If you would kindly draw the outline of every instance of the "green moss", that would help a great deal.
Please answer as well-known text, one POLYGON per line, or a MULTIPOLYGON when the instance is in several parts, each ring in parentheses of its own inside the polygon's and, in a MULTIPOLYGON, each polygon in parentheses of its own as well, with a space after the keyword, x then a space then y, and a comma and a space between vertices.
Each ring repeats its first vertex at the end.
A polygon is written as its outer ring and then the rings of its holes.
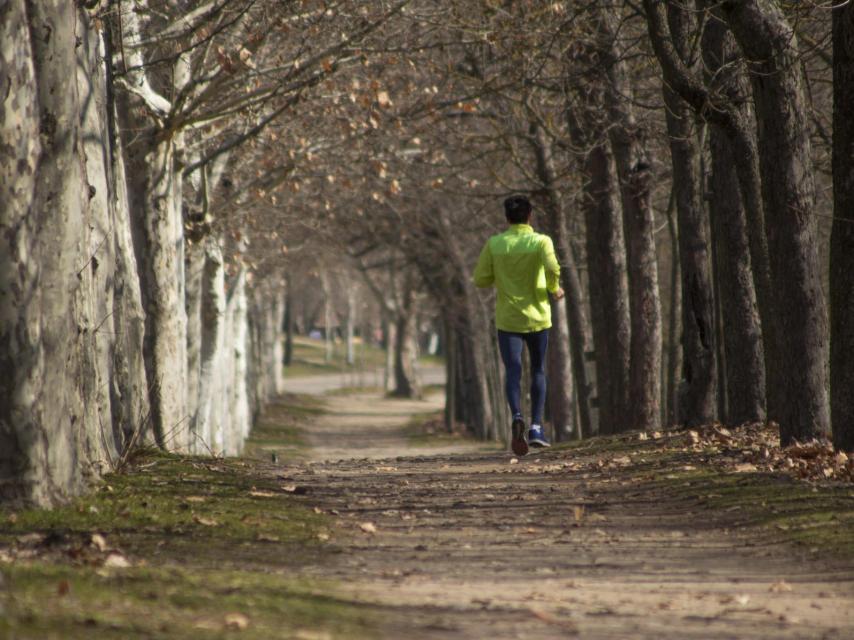
POLYGON ((636 453, 667 449, 671 444, 672 439, 678 434, 666 432, 660 437, 643 440, 638 439, 638 431, 617 435, 597 436, 580 440, 574 440, 557 444, 552 447, 552 451, 564 451, 582 455, 595 455, 609 453, 636 453))
POLYGON ((668 473, 654 482, 659 488, 686 497, 696 498, 711 510, 734 513, 742 526, 757 527, 773 537, 805 546, 815 551, 854 559, 854 490, 849 486, 817 486, 782 475, 765 473, 734 473, 705 468, 684 472, 668 473))
POLYGON ((269 405, 256 423, 245 445, 244 456, 255 459, 269 461, 274 453, 280 462, 297 459, 305 451, 307 444, 302 436, 303 426, 307 419, 324 414, 327 410, 322 399, 314 396, 290 394, 282 397, 269 405))
MULTIPOLYGON (((340 340, 333 343, 332 358, 327 362, 325 341, 312 339, 302 336, 296 336, 294 342, 291 364, 285 368, 285 376, 290 377, 298 377, 336 373, 356 372, 361 371, 370 376, 379 369, 384 367, 386 363, 386 351, 372 344, 367 344, 357 340, 355 347, 355 363, 351 365, 346 363, 346 344, 340 340)), ((419 358, 419 362, 423 365, 440 365, 444 363, 444 359, 434 356, 424 356, 419 358)))
MULTIPOLYGON (((335 596, 335 584, 308 581, 296 577, 301 566, 320 563, 335 547, 319 539, 332 528, 326 516, 314 512, 293 489, 293 480, 278 479, 275 470, 252 459, 216 459, 149 452, 138 456, 125 473, 107 475, 93 493, 56 510, 0 510, 0 552, 11 553, 14 563, 0 563, 0 638, 227 638, 237 633, 226 628, 226 614, 233 612, 246 616, 250 625, 239 633, 242 638, 294 638, 299 630, 336 637, 374 637, 372 609, 335 596), (127 568, 107 568, 104 561, 109 553, 118 553, 133 565, 127 568), (101 533, 109 549, 101 551, 92 542, 92 533, 101 533)), ((250 445, 258 453, 272 446, 277 452, 300 447, 298 422, 323 410, 317 402, 291 398, 266 414, 250 445)))
POLYGON ((380 387, 374 386, 347 386, 345 387, 341 387, 327 391, 324 395, 329 396, 345 396, 360 393, 380 393, 384 390, 380 387))
POLYGON ((152 568, 135 568, 105 571, 39 563, 4 566, 2 572, 11 596, 6 601, 6 615, 0 618, 0 629, 5 637, 36 638, 165 638, 176 639, 233 637, 234 631, 227 628, 228 614, 241 614, 248 623, 240 638, 292 638, 301 628, 327 632, 336 637, 370 637, 375 617, 369 608, 334 595, 334 585, 294 579, 280 573, 152 568))
POLYGON ((0 526, 0 537, 36 531, 61 536, 93 532, 106 534, 131 535, 144 531, 191 536, 194 540, 221 538, 236 542, 255 540, 259 535, 279 537, 301 543, 311 543, 311 532, 322 525, 320 517, 297 502, 298 498, 284 491, 274 477, 248 474, 244 462, 237 460, 213 460, 205 458, 158 455, 125 474, 105 475, 104 483, 97 491, 66 506, 51 510, 32 509, 18 512, 13 521, 0 526), (265 497, 263 492, 272 493, 274 497, 265 497))

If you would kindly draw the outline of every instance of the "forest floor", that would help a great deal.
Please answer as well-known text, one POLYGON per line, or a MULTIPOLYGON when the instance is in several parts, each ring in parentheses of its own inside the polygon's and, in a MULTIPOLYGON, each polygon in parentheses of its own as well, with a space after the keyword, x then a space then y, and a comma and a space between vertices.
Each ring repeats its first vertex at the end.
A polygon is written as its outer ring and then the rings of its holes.
POLYGON ((216 460, 146 453, 128 471, 108 477, 96 493, 60 510, 0 512, 0 638, 392 638, 698 638, 854 638, 854 487, 849 483, 810 483, 741 463, 732 468, 713 463, 719 456, 695 436, 682 433, 598 438, 517 457, 497 447, 432 432, 426 417, 442 405, 438 393, 423 401, 396 400, 367 392, 318 398, 290 395, 269 407, 241 459, 216 460))

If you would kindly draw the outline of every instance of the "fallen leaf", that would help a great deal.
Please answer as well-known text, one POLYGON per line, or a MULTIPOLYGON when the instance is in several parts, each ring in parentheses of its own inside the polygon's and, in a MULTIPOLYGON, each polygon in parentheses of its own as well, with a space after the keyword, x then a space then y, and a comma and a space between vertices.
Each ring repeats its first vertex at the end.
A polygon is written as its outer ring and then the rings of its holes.
POLYGON ((57 595, 62 597, 68 594, 70 590, 70 586, 68 580, 63 580, 58 583, 57 590, 57 595))
POLYGON ((518 459, 514 457, 509 460, 509 464, 513 465, 514 464, 518 464, 519 462, 519 460, 518 459))
POLYGON ((216 520, 200 516, 193 515, 193 521, 204 526, 214 527, 220 525, 216 520))
POLYGON ((91 537, 91 544, 96 547, 99 551, 104 552, 107 548, 107 543, 103 535, 98 533, 94 533, 91 537))
POLYGON ((262 533, 257 534, 257 541, 268 542, 279 542, 280 538, 274 535, 262 533))
POLYGON ((203 496, 187 496, 185 499, 186 502, 195 503, 200 503, 204 502, 208 499, 207 498, 203 496))
POLYGON ((288 493, 293 493, 297 495, 302 495, 308 492, 307 487, 299 485, 291 484, 282 485, 281 489, 288 493))
POLYGON ((261 490, 253 490, 249 492, 249 496, 256 497, 262 497, 266 498, 270 497, 274 497, 277 495, 273 492, 261 490))
POLYGON ((112 553, 107 556, 104 562, 104 567, 113 568, 127 568, 131 566, 131 564, 123 555, 116 553, 112 553))
POLYGON ((30 545, 37 545, 42 543, 46 537, 44 534, 35 532, 26 534, 17 537, 17 542, 21 544, 30 545))
POLYGON ((244 630, 248 628, 250 623, 249 618, 244 614, 236 612, 225 614, 224 622, 225 620, 225 626, 230 629, 240 630, 244 630))
POLYGON ((361 530, 367 533, 373 534, 377 532, 377 528, 372 522, 366 522, 359 525, 361 530))
POLYGON ((735 465, 734 471, 738 473, 748 473, 757 471, 756 465, 751 463, 740 463, 735 465))
POLYGON ((317 534, 317 537, 320 541, 325 542, 329 540, 331 536, 327 533, 322 532, 317 534))
POLYGON ((770 586, 769 591, 773 593, 791 592, 793 590, 792 586, 783 580, 774 583, 770 586))
POLYGON ((583 518, 585 514, 585 510, 584 506, 575 506, 573 509, 574 518, 576 522, 580 522, 583 518))

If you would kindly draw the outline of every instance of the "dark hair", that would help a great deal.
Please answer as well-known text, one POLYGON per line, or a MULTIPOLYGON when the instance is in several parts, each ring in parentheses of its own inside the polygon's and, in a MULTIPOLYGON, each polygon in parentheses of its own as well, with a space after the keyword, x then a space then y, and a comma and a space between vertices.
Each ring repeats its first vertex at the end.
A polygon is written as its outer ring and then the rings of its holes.
POLYGON ((507 220, 510 224, 522 224, 528 222, 532 209, 531 204, 527 197, 520 195, 515 195, 507 198, 504 202, 505 212, 507 220))

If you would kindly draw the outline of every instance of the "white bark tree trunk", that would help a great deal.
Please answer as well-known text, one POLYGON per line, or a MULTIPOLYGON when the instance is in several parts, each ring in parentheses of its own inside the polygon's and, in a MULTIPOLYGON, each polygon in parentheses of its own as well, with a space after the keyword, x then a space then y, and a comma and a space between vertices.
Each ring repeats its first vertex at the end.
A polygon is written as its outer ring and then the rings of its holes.
POLYGON ((4 145, 0 155, 0 176, 4 185, 0 202, 0 370, 11 373, 0 384, 0 495, 47 505, 84 490, 88 481, 110 466, 142 423, 145 411, 143 373, 134 366, 139 308, 134 306, 133 259, 129 256, 122 162, 109 127, 113 107, 106 88, 108 55, 86 12, 57 0, 37 3, 11 2, 4 5, 0 29, 0 80, 8 89, 0 117, 4 145))

